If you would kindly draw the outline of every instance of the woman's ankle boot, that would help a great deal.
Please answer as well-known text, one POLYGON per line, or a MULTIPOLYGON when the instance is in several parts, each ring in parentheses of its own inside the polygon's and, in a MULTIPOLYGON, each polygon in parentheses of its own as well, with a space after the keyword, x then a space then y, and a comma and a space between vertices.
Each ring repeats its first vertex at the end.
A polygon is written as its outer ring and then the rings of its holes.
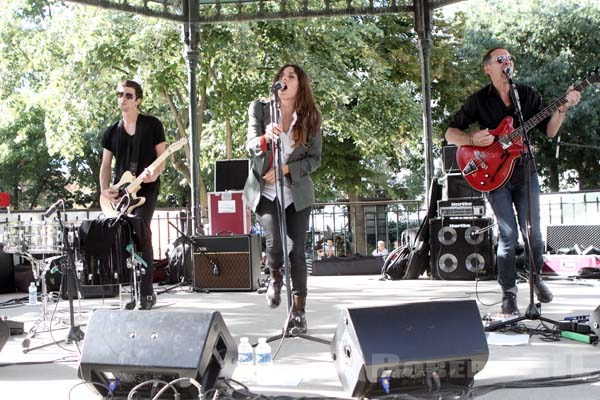
POLYGON ((305 312, 306 296, 293 295, 292 313, 291 318, 287 328, 287 332, 292 336, 296 336, 307 332, 307 322, 305 316, 305 312))
POLYGON ((270 308, 276 308, 280 305, 281 301, 281 290, 283 283, 283 277, 280 270, 271 269, 269 282, 266 294, 267 302, 270 308))

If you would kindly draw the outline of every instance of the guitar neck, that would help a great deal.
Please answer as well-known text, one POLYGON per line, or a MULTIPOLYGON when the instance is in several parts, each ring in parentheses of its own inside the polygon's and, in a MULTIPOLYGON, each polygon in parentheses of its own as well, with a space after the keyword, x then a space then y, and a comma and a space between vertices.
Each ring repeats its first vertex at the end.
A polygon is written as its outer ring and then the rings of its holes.
MULTIPOLYGON (((559 98, 525 122, 523 126, 516 129, 510 134, 511 140, 517 139, 526 132, 528 132, 536 126, 542 121, 556 112, 561 106, 567 102, 566 94, 559 98)), ((576 86, 572 89, 581 92, 593 83, 598 81, 598 73, 590 75, 576 86)))
MULTIPOLYGON (((154 169, 167 159, 172 153, 177 150, 174 146, 171 146, 163 152, 160 156, 156 158, 154 162, 146 168, 154 169)), ((138 176, 128 185, 127 189, 129 193, 131 193, 138 190, 141 185, 142 181, 142 177, 138 176)))

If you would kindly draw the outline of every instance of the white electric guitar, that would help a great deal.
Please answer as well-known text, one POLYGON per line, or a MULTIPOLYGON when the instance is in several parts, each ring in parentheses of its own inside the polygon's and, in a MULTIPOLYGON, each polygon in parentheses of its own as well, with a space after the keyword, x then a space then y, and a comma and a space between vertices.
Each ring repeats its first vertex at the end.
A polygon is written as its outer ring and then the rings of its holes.
MULTIPOLYGON (((135 177, 130 171, 126 171, 122 176, 118 183, 110 187, 119 191, 119 198, 128 197, 124 199, 122 207, 126 207, 126 212, 131 213, 133 209, 137 208, 145 203, 145 198, 136 196, 137 191, 139 190, 143 182, 141 177, 135 177)), ((147 168, 154 169, 162 163, 169 156, 183 147, 187 143, 187 138, 182 138, 171 145, 147 168)), ((115 204, 109 199, 100 195, 100 205, 103 212, 107 217, 112 217, 117 216, 120 211, 118 208, 119 204, 115 204)))

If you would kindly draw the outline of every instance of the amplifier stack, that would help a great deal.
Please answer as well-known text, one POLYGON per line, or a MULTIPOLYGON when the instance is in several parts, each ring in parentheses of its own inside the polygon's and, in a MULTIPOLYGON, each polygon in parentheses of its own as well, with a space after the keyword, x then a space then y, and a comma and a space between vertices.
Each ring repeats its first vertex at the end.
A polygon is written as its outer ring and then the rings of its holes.
POLYGON ((463 177, 456 160, 456 146, 444 146, 442 150, 443 166, 446 173, 446 192, 445 200, 438 201, 437 218, 429 220, 429 225, 431 241, 430 258, 431 276, 436 279, 451 280, 471 280, 483 275, 492 275, 495 271, 495 262, 493 252, 493 220, 486 217, 486 204, 482 193, 472 188, 463 177))

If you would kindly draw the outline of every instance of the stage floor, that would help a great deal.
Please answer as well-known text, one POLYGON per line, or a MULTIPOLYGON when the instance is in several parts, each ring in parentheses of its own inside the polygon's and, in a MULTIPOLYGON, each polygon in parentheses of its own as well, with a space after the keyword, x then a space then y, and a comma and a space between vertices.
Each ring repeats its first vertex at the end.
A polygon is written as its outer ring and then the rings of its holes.
MULTIPOLYGON (((310 334, 326 340, 332 339, 341 310, 347 307, 374 307, 415 302, 475 299, 481 316, 499 311, 501 294, 495 281, 435 281, 422 278, 414 281, 381 281, 377 275, 359 276, 310 276, 308 283, 307 320, 310 334)), ((58 346, 53 345, 23 354, 22 343, 26 336, 11 336, 0 353, 0 386, 3 399, 99 399, 99 395, 87 385, 78 385, 81 381, 77 376, 79 349, 75 344, 58 346)), ((595 346, 569 340, 547 341, 540 335, 533 335, 526 344, 518 346, 489 345, 489 361, 475 379, 475 387, 491 384, 535 378, 544 378, 600 371, 599 349, 595 346)), ((248 387, 256 394, 319 397, 349 397, 343 389, 331 358, 329 346, 299 338, 288 338, 284 342, 267 378, 262 378, 248 387)), ((202 293, 190 292, 186 286, 159 295, 156 310, 131 312, 146 313, 186 310, 220 311, 236 345, 241 336, 248 336, 253 343, 260 337, 268 337, 278 334, 286 316, 285 306, 272 311, 267 307, 264 296, 255 292, 218 292, 202 293)), ((542 307, 542 316, 556 320, 573 315, 590 314, 600 303, 600 280, 548 279, 548 285, 554 293, 554 301, 542 307)), ((531 398, 548 400, 569 398, 600 399, 600 383, 571 386, 497 390, 478 397, 485 400, 531 398)), ((41 306, 26 306, 26 294, 0 295, 0 303, 19 297, 24 298, 23 304, 0 308, 0 314, 25 323, 26 332, 41 315, 41 306)), ((75 300, 76 320, 83 330, 93 311, 99 309, 118 309, 119 298, 75 300)), ((56 307, 52 302, 48 308, 48 315, 69 324, 69 304, 62 299, 56 307)), ((529 301, 528 285, 522 282, 519 286, 519 307, 523 313, 529 301)), ((51 342, 50 333, 41 333, 31 340, 30 346, 51 342)), ((56 324, 52 335, 58 340, 64 338, 67 330, 57 330, 60 326, 56 324)), ((538 327, 538 321, 526 322, 529 327, 538 327)), ((439 340, 444 341, 444 330, 439 330, 439 340)), ((280 342, 271 342, 274 352, 280 342)), ((110 335, 111 329, 107 326, 105 334, 110 335)), ((157 293, 166 287, 157 286, 157 293)), ((181 328, 173 325, 174 332, 181 328)))

